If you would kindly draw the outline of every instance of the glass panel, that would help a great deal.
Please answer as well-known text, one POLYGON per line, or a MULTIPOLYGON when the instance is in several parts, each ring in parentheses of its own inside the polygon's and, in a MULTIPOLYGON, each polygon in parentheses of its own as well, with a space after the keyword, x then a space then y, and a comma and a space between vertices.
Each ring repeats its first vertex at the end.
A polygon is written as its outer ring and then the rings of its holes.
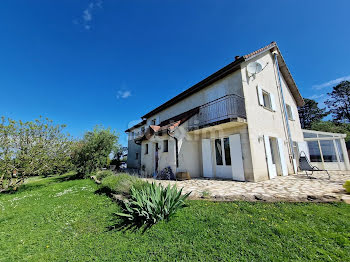
POLYGON ((221 139, 215 139, 215 147, 216 157, 216 161, 217 165, 223 165, 222 150, 221 139))
POLYGON ((322 160, 318 143, 317 141, 307 141, 308 146, 310 155, 310 162, 322 162, 322 160))
POLYGON ((322 134, 318 134, 318 137, 333 137, 333 135, 322 134))
POLYGON ((224 140, 223 138, 224 142, 225 158, 225 164, 227 165, 231 165, 231 158, 230 151, 229 138, 224 138, 224 140))
POLYGON ((286 104, 287 114, 289 119, 293 119, 290 105, 286 104))
POLYGON ((344 157, 341 145, 341 141, 338 139, 336 140, 335 141, 339 155, 339 160, 340 162, 344 162, 344 157))
POLYGON ((163 151, 166 152, 168 152, 168 140, 164 140, 163 144, 164 143, 163 145, 164 149, 163 151))
POLYGON ((274 151, 275 151, 274 145, 273 143, 273 139, 271 138, 269 138, 270 147, 272 160, 272 163, 275 164, 275 156, 276 156, 274 151))
POLYGON ((320 143, 322 151, 324 162, 337 162, 337 159, 335 150, 333 142, 333 140, 328 140, 322 141, 321 139, 320 143))
POLYGON ((264 106, 271 109, 271 103, 269 94, 267 92, 263 92, 263 94, 264 106))
POLYGON ((304 138, 317 138, 317 134, 313 133, 305 132, 303 132, 304 138))

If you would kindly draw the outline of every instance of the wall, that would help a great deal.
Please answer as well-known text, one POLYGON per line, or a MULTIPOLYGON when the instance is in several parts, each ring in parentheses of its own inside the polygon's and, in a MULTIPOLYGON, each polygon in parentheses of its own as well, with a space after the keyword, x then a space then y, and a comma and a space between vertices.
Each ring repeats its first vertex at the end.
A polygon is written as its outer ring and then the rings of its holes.
POLYGON ((179 114, 180 114, 196 107, 207 103, 228 94, 237 94, 243 96, 241 75, 239 70, 235 72, 216 82, 200 91, 197 92, 174 105, 169 107, 148 119, 152 119, 156 118, 161 122, 179 114))
POLYGON ((134 168, 139 169, 141 164, 141 146, 136 144, 132 139, 129 139, 128 142, 128 148, 127 167, 130 168, 134 168), (137 152, 139 156, 137 160, 136 158, 136 154, 137 152))
MULTIPOLYGON (((286 127, 284 125, 282 106, 280 93, 277 87, 277 77, 275 69, 274 60, 270 52, 265 52, 249 61, 242 63, 241 69, 242 77, 243 89, 245 100, 250 145, 252 154, 252 162, 255 182, 269 179, 267 165, 265 155, 265 148, 262 136, 264 135, 281 138, 283 138, 284 156, 288 164, 288 174, 293 173, 293 164, 289 161, 288 146, 288 139, 286 127), (273 93, 276 107, 275 113, 261 106, 258 99, 257 88, 258 83, 266 92, 273 93), (245 67, 251 62, 258 60, 266 67, 254 77, 249 78, 245 67)), ((293 141, 303 142, 303 137, 298 116, 296 103, 287 86, 282 76, 282 87, 286 103, 290 105, 295 113, 295 121, 289 121, 293 141)))
MULTIPOLYGON (((215 163, 215 159, 214 140, 217 138, 229 137, 231 135, 236 134, 240 134, 242 154, 242 156, 230 156, 233 157, 243 157, 243 163, 245 179, 247 181, 254 181, 252 162, 249 139, 248 129, 247 124, 234 122, 229 123, 224 124, 217 126, 207 128, 201 132, 200 137, 202 139, 211 139, 212 154, 213 172, 214 177, 216 176, 215 163)), ((200 159, 202 152, 201 145, 201 141, 200 139, 199 147, 199 151, 200 159)), ((201 174, 203 174, 202 163, 200 163, 201 174)))

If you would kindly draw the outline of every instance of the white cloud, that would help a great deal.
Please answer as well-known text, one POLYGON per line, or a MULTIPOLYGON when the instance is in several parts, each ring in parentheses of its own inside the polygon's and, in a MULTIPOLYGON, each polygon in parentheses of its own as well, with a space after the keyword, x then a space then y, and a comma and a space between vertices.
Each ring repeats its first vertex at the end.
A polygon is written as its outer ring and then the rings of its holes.
POLYGON ((90 5, 89 8, 85 9, 83 12, 83 17, 84 21, 88 22, 92 20, 92 18, 91 11, 89 11, 93 8, 90 8, 90 5))
POLYGON ((324 94, 318 94, 320 95, 315 94, 309 97, 309 99, 315 100, 319 100, 319 99, 324 97, 326 95, 324 94))
POLYGON ((91 29, 91 24, 93 20, 93 15, 96 9, 98 8, 102 8, 102 0, 92 0, 88 5, 83 11, 81 16, 79 19, 75 19, 74 18, 73 23, 77 25, 81 25, 84 29, 89 30, 91 29))
POLYGON ((313 88, 314 89, 319 90, 327 87, 334 86, 338 84, 343 81, 349 81, 350 79, 350 75, 342 77, 341 77, 318 85, 314 85, 313 88))
POLYGON ((116 97, 118 98, 116 99, 122 98, 124 99, 129 97, 131 96, 131 92, 127 90, 119 90, 117 93, 116 97))

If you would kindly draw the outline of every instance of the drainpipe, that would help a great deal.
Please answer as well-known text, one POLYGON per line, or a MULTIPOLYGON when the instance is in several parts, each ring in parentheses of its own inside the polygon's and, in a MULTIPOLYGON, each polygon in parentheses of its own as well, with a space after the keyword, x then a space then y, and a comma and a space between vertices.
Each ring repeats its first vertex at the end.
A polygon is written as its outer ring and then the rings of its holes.
POLYGON ((178 140, 174 135, 173 137, 170 133, 170 131, 171 130, 167 129, 167 134, 175 140, 176 157, 176 165, 177 169, 179 167, 178 154, 178 140))
POLYGON ((291 135, 290 128, 289 124, 287 111, 285 101, 283 92, 282 85, 281 77, 279 67, 277 55, 278 55, 277 51, 274 51, 273 53, 274 55, 276 68, 278 76, 278 78, 280 89, 281 96, 283 104, 284 118, 286 123, 288 136, 289 144, 292 158, 293 164, 293 168, 295 173, 297 173, 296 165, 295 154, 293 146, 293 141, 291 135))

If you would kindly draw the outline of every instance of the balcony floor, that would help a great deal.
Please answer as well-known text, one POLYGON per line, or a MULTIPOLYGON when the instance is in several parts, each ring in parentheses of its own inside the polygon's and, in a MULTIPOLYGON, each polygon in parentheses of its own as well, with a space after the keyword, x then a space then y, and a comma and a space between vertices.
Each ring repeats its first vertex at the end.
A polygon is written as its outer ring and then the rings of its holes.
POLYGON ((243 118, 236 118, 234 119, 228 119, 224 121, 222 121, 205 126, 196 128, 192 128, 187 131, 191 134, 196 134, 205 132, 209 131, 225 129, 247 125, 247 120, 243 118))

